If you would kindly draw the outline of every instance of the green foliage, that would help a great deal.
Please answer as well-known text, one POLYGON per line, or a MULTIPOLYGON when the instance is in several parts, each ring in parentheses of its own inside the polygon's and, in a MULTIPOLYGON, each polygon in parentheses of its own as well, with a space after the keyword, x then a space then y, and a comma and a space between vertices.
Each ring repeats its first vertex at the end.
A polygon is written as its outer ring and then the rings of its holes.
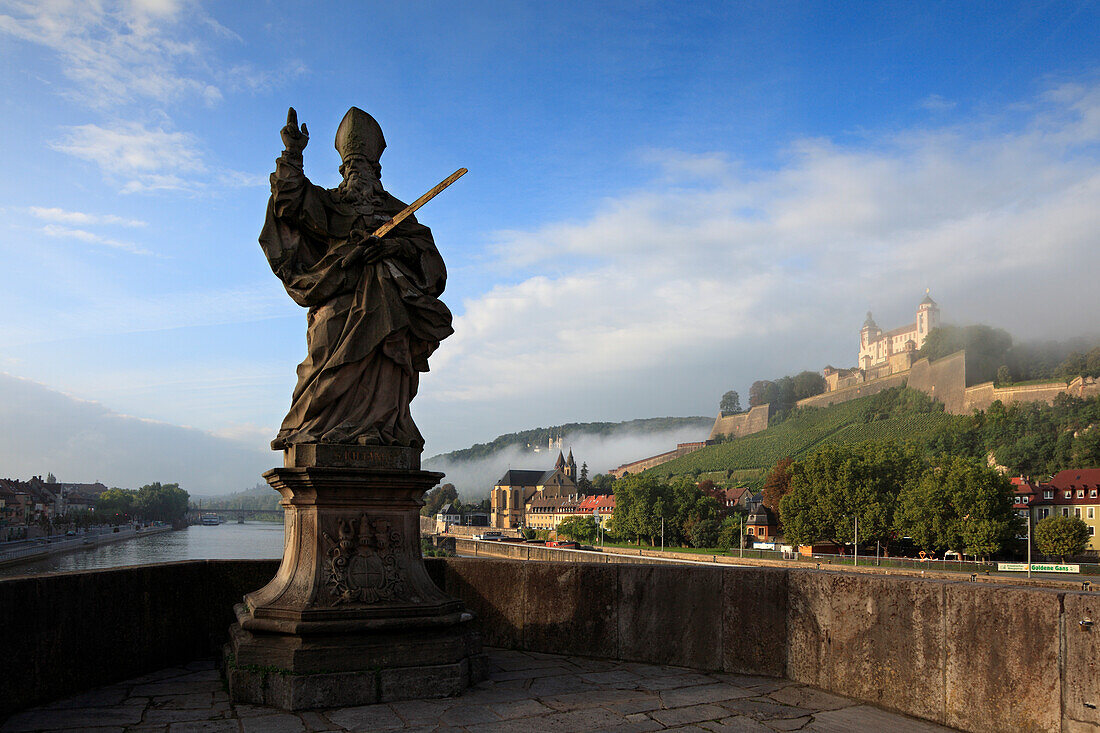
POLYGON ((1038 522, 1033 531, 1033 536, 1036 547, 1043 555, 1064 557, 1068 555, 1077 555, 1083 552, 1089 540, 1088 525, 1078 517, 1050 516, 1038 522))
MULTIPOLYGON (((791 457, 796 459, 823 445, 860 443, 870 440, 912 441, 917 444, 927 444, 957 426, 967 424, 970 418, 943 413, 942 408, 914 390, 896 389, 825 408, 801 408, 793 411, 788 419, 759 433, 704 448, 645 472, 667 477, 690 475, 696 471, 702 476, 714 471, 726 471, 731 478, 755 490, 762 489, 765 473, 781 459, 791 457), (885 417, 866 422, 868 414, 885 417), (914 393, 899 397, 899 392, 914 393)), ((980 445, 973 455, 981 455, 980 445)))
POLYGON ((592 493, 596 495, 605 495, 614 493, 614 485, 616 480, 614 476, 607 474, 596 474, 591 483, 592 489, 592 493))
POLYGON ((134 501, 134 511, 146 520, 156 520, 168 522, 174 522, 182 519, 188 510, 189 502, 189 494, 179 487, 178 483, 163 484, 157 482, 141 487, 136 493, 134 501))
POLYGON ((1042 403, 1014 403, 1007 406, 996 400, 984 413, 978 413, 969 419, 972 427, 980 432, 984 449, 993 451, 998 463, 1007 467, 1015 475, 1046 476, 1066 468, 1100 466, 1100 396, 1085 400, 1062 394, 1055 399, 1053 406, 1042 403))
POLYGON ((428 491, 425 495, 424 499, 425 503, 420 513, 425 516, 432 517, 436 515, 442 507, 448 503, 454 503, 458 498, 457 490, 453 484, 446 483, 428 491))
POLYGON ((742 411, 739 394, 737 391, 732 390, 725 393, 722 397, 720 403, 720 413, 727 414, 738 413, 742 411))
POLYGON ((762 504, 779 518, 779 505, 782 498, 788 493, 790 486, 790 470, 793 460, 789 457, 778 460, 764 479, 762 504))
POLYGON ((156 482, 134 490, 113 488, 103 492, 96 499, 95 508, 96 514, 116 523, 124 521, 126 515, 145 519, 172 522, 182 519, 188 510, 190 495, 176 484, 163 484, 156 482))
POLYGON ((729 515, 722 520, 719 530, 716 546, 726 551, 735 546, 739 547, 742 530, 743 513, 739 512, 729 515))
POLYGON ((559 536, 564 536, 582 543, 591 543, 597 539, 598 529, 594 517, 590 515, 568 517, 559 523, 556 530, 559 536))
POLYGON ((262 482, 257 484, 251 489, 223 496, 207 497, 202 498, 202 508, 214 510, 223 509, 237 509, 282 512, 283 510, 280 504, 281 496, 267 484, 262 482))
POLYGON ((616 508, 612 520, 611 531, 615 536, 636 541, 645 538, 652 544, 661 536, 662 517, 664 521, 664 533, 666 544, 673 545, 684 544, 697 522, 719 518, 722 509, 716 499, 703 494, 690 477, 680 477, 669 482, 648 471, 638 475, 625 477, 615 483, 616 508))
POLYGON ((690 532, 690 540, 693 547, 700 548, 710 548, 718 546, 718 542, 721 526, 718 520, 714 519, 703 519, 694 523, 690 532))
POLYGON ((894 524, 900 534, 910 537, 919 548, 933 551, 954 550, 977 556, 988 556, 1001 551, 1022 528, 1012 506, 1013 489, 1007 478, 973 460, 961 457, 947 458, 941 465, 925 469, 919 480, 906 486, 899 498, 894 524))
POLYGON ((963 349, 967 350, 967 384, 974 384, 992 380, 1001 385, 1038 380, 1063 379, 1068 381, 1077 376, 1100 376, 1100 341, 1095 337, 1081 337, 1059 342, 1053 341, 1013 344, 1010 336, 1002 330, 982 325, 963 327, 947 325, 932 329, 919 355, 934 360, 963 349))
POLYGON ((790 490, 780 502, 780 513, 787 543, 805 545, 828 540, 841 544, 853 542, 856 529, 854 520, 858 518, 858 531, 861 542, 890 539, 897 496, 923 467, 923 455, 914 446, 892 443, 867 443, 859 445, 828 445, 790 465, 790 490))
POLYGON ((119 520, 114 523, 120 523, 125 520, 123 515, 133 515, 135 492, 118 488, 111 488, 101 493, 95 500, 95 512, 100 517, 106 517, 109 521, 113 521, 117 514, 119 520))
POLYGON ((1012 337, 1003 330, 984 325, 961 326, 946 325, 935 328, 929 333, 919 354, 933 361, 964 349, 966 353, 966 383, 973 384, 994 380, 999 366, 1005 364, 1012 345, 1012 337))
POLYGON ((754 490, 763 487, 764 474, 785 456, 797 459, 824 445, 858 444, 870 441, 905 441, 921 447, 931 456, 960 456, 983 459, 992 450, 999 464, 1006 466, 1012 474, 1044 477, 1066 468, 1100 466, 1100 397, 1082 399, 1061 394, 1050 405, 1039 403, 992 404, 988 410, 964 417, 944 413, 942 404, 915 390, 895 387, 875 395, 824 408, 794 409, 786 420, 759 433, 713 445, 647 471, 665 477, 695 475, 710 478, 724 472, 730 483, 741 481, 754 490))
POLYGON ((824 393, 826 386, 824 378, 819 372, 804 371, 794 376, 786 376, 776 380, 758 380, 750 386, 750 407, 766 404, 771 405, 772 416, 781 420, 798 400, 824 393))

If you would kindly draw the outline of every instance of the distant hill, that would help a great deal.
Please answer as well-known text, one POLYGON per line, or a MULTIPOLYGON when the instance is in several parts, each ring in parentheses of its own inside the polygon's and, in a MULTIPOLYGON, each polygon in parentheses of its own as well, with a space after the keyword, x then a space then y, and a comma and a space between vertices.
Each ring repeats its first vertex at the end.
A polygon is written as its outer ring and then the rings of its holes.
POLYGON ((786 420, 759 433, 713 445, 651 469, 649 473, 661 476, 696 475, 723 483, 736 483, 756 489, 762 487, 764 474, 782 457, 797 458, 825 444, 864 442, 870 440, 925 441, 951 426, 967 421, 968 417, 954 416, 942 412, 942 406, 911 390, 896 390, 828 407, 797 410, 786 420))
POLYGON ((571 449, 579 469, 586 465, 590 476, 608 472, 618 465, 670 450, 679 442, 698 441, 706 438, 714 422, 713 417, 664 417, 616 422, 570 423, 500 435, 491 442, 474 445, 468 448, 434 456, 423 461, 424 469, 445 472, 443 481, 455 485, 463 501, 481 501, 507 469, 547 470, 553 467, 557 454, 557 450, 547 451, 550 435, 563 437, 562 448, 567 454, 571 449))
POLYGON ((192 499, 192 504, 199 505, 204 509, 216 510, 221 509, 239 509, 266 510, 283 512, 279 503, 281 496, 267 484, 259 483, 251 489, 220 496, 206 497, 196 497, 192 499))
POLYGON ((471 447, 433 456, 425 460, 425 465, 438 460, 465 461, 479 459, 509 448, 527 450, 529 446, 545 448, 552 436, 564 435, 565 439, 580 434, 611 437, 617 434, 648 434, 689 429, 709 430, 714 422, 714 417, 668 417, 641 419, 619 422, 568 423, 544 428, 538 428, 501 435, 490 442, 475 444, 471 447))

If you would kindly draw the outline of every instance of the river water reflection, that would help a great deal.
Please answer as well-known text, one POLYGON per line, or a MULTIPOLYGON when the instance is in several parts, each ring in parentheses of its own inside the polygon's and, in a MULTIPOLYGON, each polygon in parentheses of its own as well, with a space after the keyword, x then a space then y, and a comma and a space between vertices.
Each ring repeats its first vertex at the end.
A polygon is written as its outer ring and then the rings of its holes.
POLYGON ((0 577, 4 577, 51 572, 82 570, 197 559, 278 559, 282 557, 284 537, 283 524, 274 522, 247 522, 243 524, 227 523, 215 526, 194 525, 181 530, 164 532, 105 545, 89 550, 79 550, 24 564, 0 568, 0 577))

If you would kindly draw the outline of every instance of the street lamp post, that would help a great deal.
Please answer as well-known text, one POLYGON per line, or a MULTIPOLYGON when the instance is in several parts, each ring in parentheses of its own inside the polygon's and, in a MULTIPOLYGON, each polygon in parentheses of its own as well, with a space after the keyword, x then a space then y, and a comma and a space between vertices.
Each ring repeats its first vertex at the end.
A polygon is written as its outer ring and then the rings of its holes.
POLYGON ((855 537, 854 544, 854 566, 858 566, 858 517, 854 515, 853 517, 854 523, 854 533, 855 537))
POLYGON ((1031 517, 1030 506, 1027 511, 1027 577, 1031 578, 1031 517))
POLYGON ((740 557, 743 558, 744 556, 745 540, 745 515, 742 514, 741 519, 741 533, 739 545, 740 545, 740 557))

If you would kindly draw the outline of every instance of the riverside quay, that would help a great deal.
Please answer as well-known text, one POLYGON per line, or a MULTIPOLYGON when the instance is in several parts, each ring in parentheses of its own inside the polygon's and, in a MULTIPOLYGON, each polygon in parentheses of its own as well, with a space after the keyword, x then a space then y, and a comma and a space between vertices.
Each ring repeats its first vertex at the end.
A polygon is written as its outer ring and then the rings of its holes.
MULTIPOLYGON (((0 681, 1 730, 206 731, 363 730, 639 731, 678 728, 715 731, 828 730, 1086 731, 1100 726, 1098 673, 1100 594, 1088 591, 770 567, 716 567, 635 562, 545 562, 457 557, 425 560, 429 577, 443 592, 463 601, 485 646, 485 679, 454 695, 446 680, 423 668, 399 701, 291 710, 231 701, 226 691, 224 647, 235 601, 268 581, 278 566, 274 561, 195 561, 0 580, 0 619, 6 632, 7 671, 0 681)), ((271 667, 252 670, 266 689, 287 686, 285 671, 271 667)), ((365 673, 378 699, 385 699, 388 683, 381 671, 365 673)))

